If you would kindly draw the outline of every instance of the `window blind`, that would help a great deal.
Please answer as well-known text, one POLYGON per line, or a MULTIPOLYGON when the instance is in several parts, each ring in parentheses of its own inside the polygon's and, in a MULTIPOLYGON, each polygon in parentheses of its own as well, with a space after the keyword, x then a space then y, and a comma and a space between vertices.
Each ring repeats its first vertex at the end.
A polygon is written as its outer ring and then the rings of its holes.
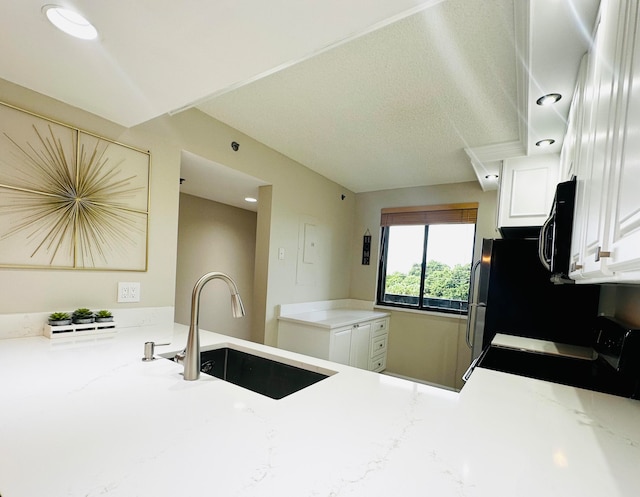
POLYGON ((386 208, 381 209, 381 226, 408 225, 447 224, 463 224, 476 223, 478 204, 476 201, 471 203, 444 204, 425 206, 386 208))

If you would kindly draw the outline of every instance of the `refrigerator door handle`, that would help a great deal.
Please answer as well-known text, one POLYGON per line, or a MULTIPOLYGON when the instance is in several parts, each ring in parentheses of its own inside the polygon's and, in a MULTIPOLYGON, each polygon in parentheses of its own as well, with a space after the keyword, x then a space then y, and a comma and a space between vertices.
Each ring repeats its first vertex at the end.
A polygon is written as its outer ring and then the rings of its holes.
POLYGON ((547 257, 547 255, 545 252, 547 233, 555 215, 551 215, 544 223, 540 231, 538 242, 538 255, 540 260, 543 265, 547 270, 551 271, 551 267, 550 263, 551 259, 551 256, 547 257))
POLYGON ((481 357, 476 357, 478 358, 474 359, 468 368, 462 376, 462 380, 466 383, 467 382, 476 366, 477 363, 480 358, 481 357))
POLYGON ((475 319, 472 329, 471 322, 472 311, 479 307, 486 307, 486 303, 474 303, 469 305, 469 310, 467 323, 466 330, 466 342, 469 348, 473 350, 473 346, 472 335, 475 339, 475 319), (473 333, 470 332, 473 330, 473 333))
MULTIPOLYGON (((468 316, 466 326, 466 334, 465 336, 467 345, 471 349, 473 348, 473 344, 471 340, 471 328, 472 314, 475 306, 482 306, 485 304, 478 304, 474 302, 475 294, 475 283, 477 270, 480 264, 481 264, 481 260, 476 261, 472 268, 470 276, 470 292, 469 297, 468 316)), ((475 328, 474 330, 474 336, 475 334, 475 328)))

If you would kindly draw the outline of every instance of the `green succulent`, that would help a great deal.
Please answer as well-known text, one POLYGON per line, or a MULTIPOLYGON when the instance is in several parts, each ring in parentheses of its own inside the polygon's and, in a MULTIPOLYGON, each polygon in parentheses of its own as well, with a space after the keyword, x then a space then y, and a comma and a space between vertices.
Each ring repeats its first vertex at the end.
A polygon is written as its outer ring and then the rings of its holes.
POLYGON ((50 314, 48 319, 52 321, 58 321, 67 320, 71 318, 71 315, 67 312, 53 312, 55 313, 50 314))
POLYGON ((111 311, 107 310, 100 310, 96 312, 95 313, 95 317, 99 318, 103 318, 112 317, 112 315, 111 311))
POLYGON ((78 319, 84 319, 93 317, 93 313, 90 309, 86 308, 77 308, 73 313, 73 318, 78 319))

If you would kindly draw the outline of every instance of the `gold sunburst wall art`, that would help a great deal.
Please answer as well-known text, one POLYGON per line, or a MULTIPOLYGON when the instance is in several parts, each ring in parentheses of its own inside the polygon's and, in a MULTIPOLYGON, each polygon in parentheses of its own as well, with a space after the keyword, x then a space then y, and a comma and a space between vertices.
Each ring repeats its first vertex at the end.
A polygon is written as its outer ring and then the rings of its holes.
POLYGON ((150 153, 133 148, 0 102, 0 267, 147 271, 150 153))

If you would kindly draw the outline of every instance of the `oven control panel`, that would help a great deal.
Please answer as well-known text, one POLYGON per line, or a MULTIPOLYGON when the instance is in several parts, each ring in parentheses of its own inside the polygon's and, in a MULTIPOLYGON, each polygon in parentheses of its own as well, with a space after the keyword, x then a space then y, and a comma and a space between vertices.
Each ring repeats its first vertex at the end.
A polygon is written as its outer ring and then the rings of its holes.
POLYGON ((640 360, 640 330, 613 318, 604 316, 600 316, 597 320, 597 325, 594 348, 598 353, 602 357, 613 367, 618 371, 623 372, 631 372, 630 369, 636 368, 640 360))

